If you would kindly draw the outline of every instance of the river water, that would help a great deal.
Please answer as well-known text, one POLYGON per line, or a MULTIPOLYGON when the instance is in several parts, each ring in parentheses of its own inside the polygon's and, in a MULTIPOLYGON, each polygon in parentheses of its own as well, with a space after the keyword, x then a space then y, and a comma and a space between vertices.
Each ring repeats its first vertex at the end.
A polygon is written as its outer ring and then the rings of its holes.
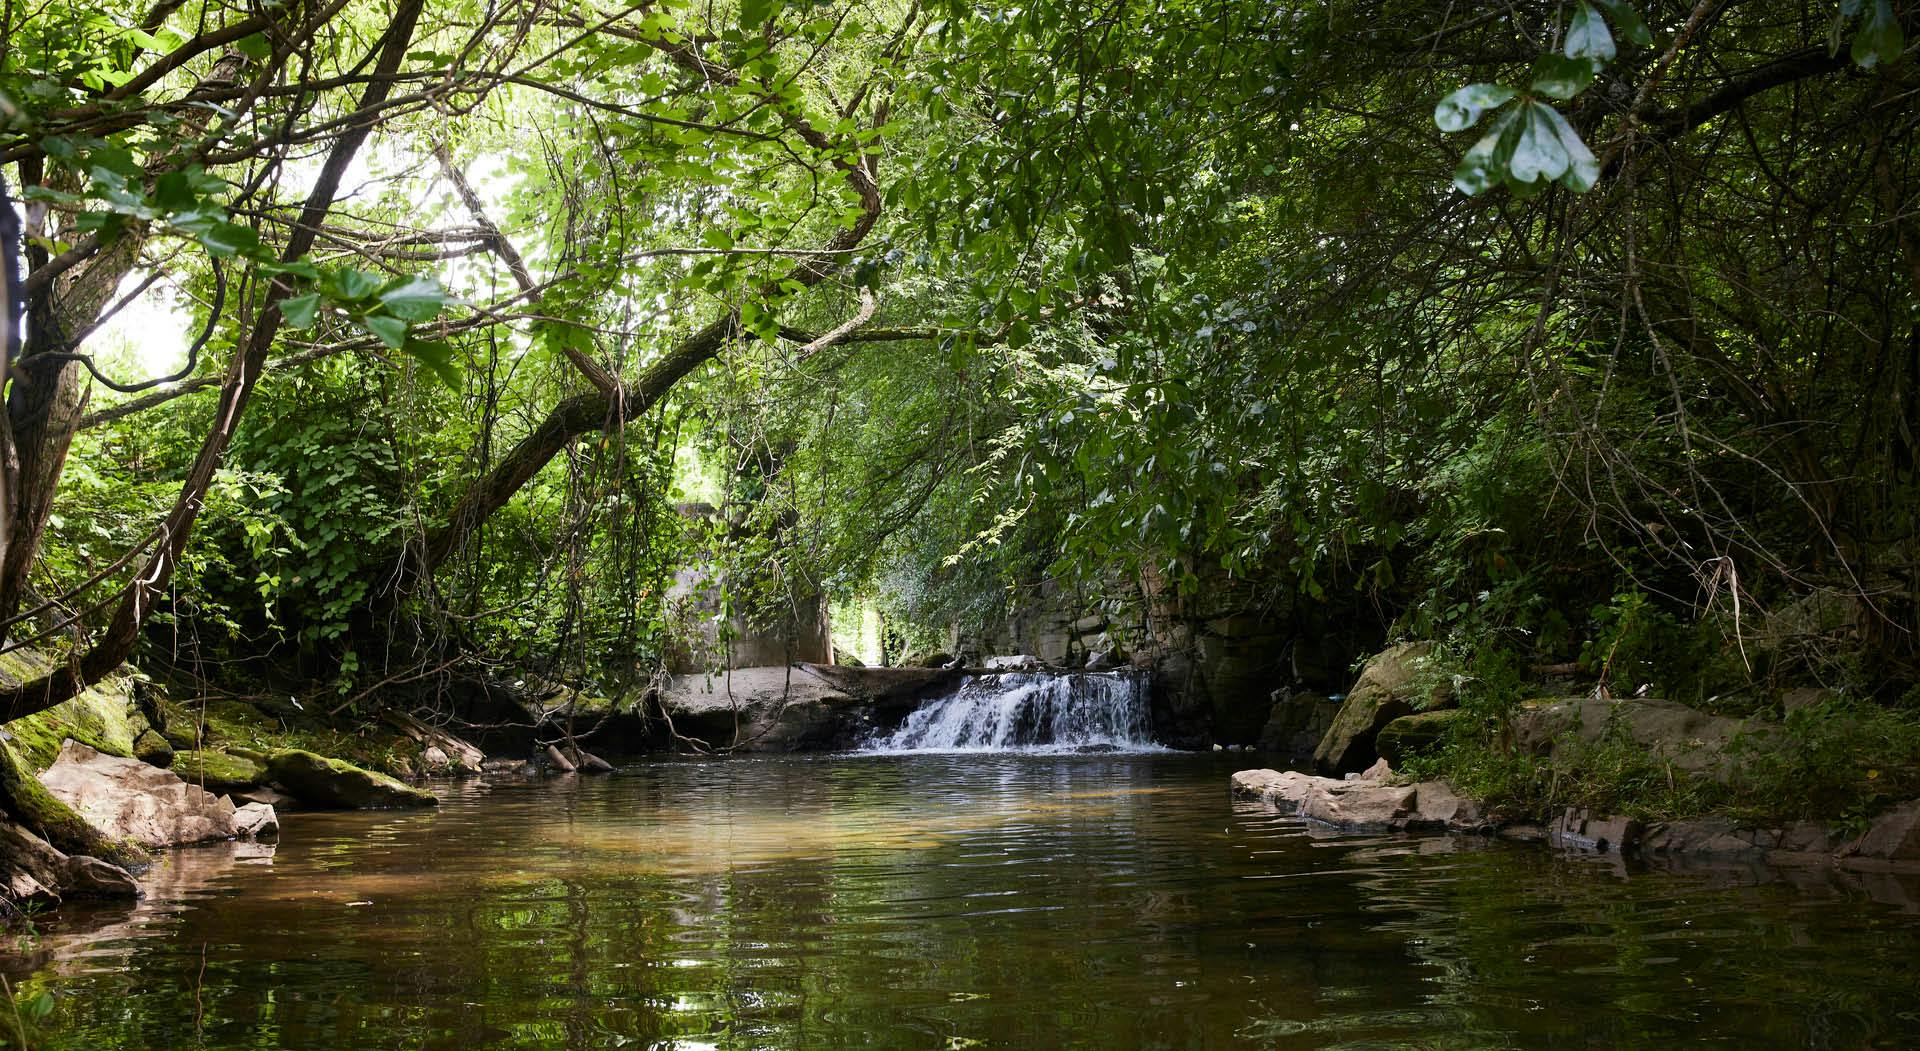
POLYGON ((1227 797, 1231 756, 1160 755, 931 755, 652 761, 597 779, 448 785, 438 813, 288 813, 277 849, 231 846, 175 852, 153 876, 152 895, 130 914, 63 914, 0 964, 23 999, 53 994, 37 1048, 1083 1048, 1920 1047, 1920 923, 1906 882, 1747 870, 1636 871, 1528 847, 1444 839, 1332 838, 1227 797))

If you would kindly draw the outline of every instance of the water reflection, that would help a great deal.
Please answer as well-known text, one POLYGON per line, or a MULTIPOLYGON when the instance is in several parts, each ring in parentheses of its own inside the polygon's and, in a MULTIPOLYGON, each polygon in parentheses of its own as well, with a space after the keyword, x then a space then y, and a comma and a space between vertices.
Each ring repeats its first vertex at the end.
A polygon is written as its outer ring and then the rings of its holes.
POLYGON ((16 983, 58 995, 45 1047, 198 1047, 1085 1048, 1620 1046, 1707 1038, 1760 1045, 1892 1046, 1920 1031, 1913 965, 1920 934, 1911 885, 1893 877, 1838 881, 1821 871, 1638 872, 1552 858, 1536 850, 1443 839, 1330 839, 1261 810, 1227 803, 1223 762, 1212 756, 916 757, 653 762, 605 779, 459 787, 438 814, 287 814, 281 846, 266 856, 225 847, 177 854, 138 908, 86 933, 50 931, 9 971, 16 983))

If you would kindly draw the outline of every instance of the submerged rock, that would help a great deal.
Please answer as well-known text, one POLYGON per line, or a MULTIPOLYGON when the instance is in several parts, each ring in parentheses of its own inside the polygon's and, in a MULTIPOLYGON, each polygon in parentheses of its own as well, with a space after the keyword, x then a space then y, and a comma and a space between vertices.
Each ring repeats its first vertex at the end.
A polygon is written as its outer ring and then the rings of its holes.
POLYGON ((232 801, 185 782, 176 774, 130 758, 107 755, 71 739, 65 743, 54 764, 39 778, 48 791, 109 837, 129 840, 147 847, 165 847, 230 839, 236 835, 232 801))
POLYGON ((428 807, 437 805, 439 799, 431 793, 411 787, 393 778, 335 759, 298 749, 285 749, 269 754, 267 762, 267 776, 274 782, 305 805, 353 809, 428 807))
POLYGON ((1365 769, 1377 759, 1376 738, 1380 731, 1394 720, 1414 713, 1411 701, 1414 695, 1416 672, 1431 650, 1431 643, 1401 643, 1377 655, 1368 662, 1314 753, 1314 766, 1321 775, 1338 775, 1365 769))

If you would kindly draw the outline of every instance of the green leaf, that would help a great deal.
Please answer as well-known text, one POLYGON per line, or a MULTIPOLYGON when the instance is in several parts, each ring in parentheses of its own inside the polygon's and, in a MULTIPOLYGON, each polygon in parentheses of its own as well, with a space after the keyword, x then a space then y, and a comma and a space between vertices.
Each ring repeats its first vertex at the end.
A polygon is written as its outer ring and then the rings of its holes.
POLYGON ((272 54, 272 46, 263 33, 256 33, 238 40, 233 44, 233 48, 254 61, 264 61, 272 54))
POLYGON ((329 275, 326 281, 328 290, 332 292, 335 298, 348 302, 356 302, 367 298, 380 289, 382 282, 377 275, 350 268, 344 268, 329 275))
POLYGON ((434 278, 425 276, 412 276, 398 279, 390 283, 378 293, 377 298, 389 313, 406 321, 416 323, 431 320, 455 300, 434 278))
POLYGON ((1527 102, 1521 106, 1518 136, 1508 168, 1513 179, 1521 184, 1558 179, 1570 169, 1571 159, 1557 132, 1554 119, 1559 115, 1543 103, 1527 102))
POLYGON ((1487 134, 1469 150, 1455 170, 1453 180, 1455 187, 1465 194, 1474 195, 1485 191, 1500 182, 1513 149, 1511 133, 1518 121, 1519 109, 1506 112, 1497 120, 1487 134))
POLYGON ((1874 0, 1852 42, 1851 59, 1861 69, 1870 69, 1878 65, 1891 64, 1898 59, 1905 47, 1904 35, 1891 9, 1890 0, 1874 0))
POLYGON ((250 228, 233 223, 221 221, 213 223, 205 230, 197 235, 198 240, 214 257, 231 258, 236 255, 257 250, 260 244, 257 232, 250 228))
POLYGON ((779 0, 742 0, 740 7, 740 24, 747 29, 756 29, 772 18, 779 5, 779 0))
POLYGON ((162 174, 156 182, 153 199, 166 212, 175 213, 191 211, 198 207, 199 199, 195 192, 192 179, 184 172, 174 171, 162 174))
POLYGON ((1556 99, 1571 99, 1587 88, 1593 81, 1597 72, 1595 61, 1587 58, 1571 58, 1561 55, 1548 54, 1540 57, 1535 65, 1531 89, 1535 92, 1556 99))
POLYGON ((288 326, 297 330, 309 329, 315 324, 320 298, 317 292, 284 299, 280 305, 281 312, 288 326))
POLYGON ((1596 0, 1607 13, 1617 33, 1629 42, 1642 47, 1651 45, 1653 41, 1652 34, 1644 20, 1628 0, 1596 0))
POLYGON ((1616 54, 1616 46, 1612 35, 1604 21, 1591 5, 1583 1, 1576 9, 1567 31, 1563 49, 1564 55, 1569 58, 1588 58, 1602 62, 1612 60, 1616 54))
POLYGON ((453 362, 453 349, 443 341, 410 338, 406 340, 400 349, 418 361, 436 376, 450 390, 458 391, 460 384, 459 373, 453 362))
POLYGON ((1550 107, 1540 106, 1547 116, 1561 145, 1569 160, 1568 168, 1560 180, 1563 185, 1577 193, 1585 193, 1593 188, 1600 175, 1598 161, 1573 127, 1560 113, 1550 107))
POLYGON ((387 315, 368 315, 362 319, 363 326, 390 349, 401 349, 407 340, 408 325, 404 320, 387 315))
POLYGON ((1458 89, 1444 98, 1435 106, 1434 121, 1441 131, 1451 133, 1465 130, 1479 121, 1486 111, 1504 104, 1516 95, 1514 89, 1501 85, 1477 82, 1458 89))

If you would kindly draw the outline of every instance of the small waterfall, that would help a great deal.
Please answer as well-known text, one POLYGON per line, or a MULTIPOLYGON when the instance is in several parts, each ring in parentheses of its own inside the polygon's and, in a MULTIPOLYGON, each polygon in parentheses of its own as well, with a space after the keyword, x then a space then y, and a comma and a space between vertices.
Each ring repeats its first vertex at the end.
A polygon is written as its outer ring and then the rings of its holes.
POLYGON ((894 732, 874 738, 868 750, 881 753, 932 751, 1024 751, 1047 752, 1161 750, 1150 738, 1149 693, 1145 676, 1135 670, 1098 673, 1010 673, 971 677, 952 693, 926 701, 894 732))

